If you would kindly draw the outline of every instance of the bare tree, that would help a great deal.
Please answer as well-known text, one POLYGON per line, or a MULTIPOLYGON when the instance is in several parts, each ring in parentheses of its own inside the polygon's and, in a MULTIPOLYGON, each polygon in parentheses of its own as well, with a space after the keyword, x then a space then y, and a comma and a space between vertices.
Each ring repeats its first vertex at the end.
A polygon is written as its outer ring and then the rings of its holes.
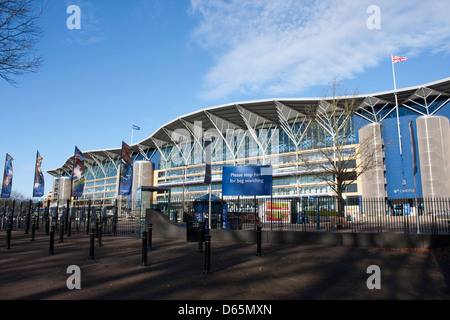
POLYGON ((1 209, 2 208, 6 205, 11 204, 14 200, 18 205, 18 203, 27 202, 31 200, 31 198, 18 191, 14 190, 11 193, 11 194, 10 198, 6 199, 1 199, 0 202, 0 215, 2 214, 1 209))
POLYGON ((35 7, 35 0, 0 0, 0 77, 12 85, 16 84, 15 77, 19 76, 25 73, 36 72, 42 64, 42 57, 35 55, 35 46, 41 38, 41 34, 38 22, 42 12, 35 7))
POLYGON ((326 183, 332 189, 337 199, 338 214, 343 217, 342 196, 347 187, 356 181, 360 176, 374 167, 377 163, 377 159, 382 152, 382 148, 378 143, 374 143, 375 136, 367 136, 357 142, 357 135, 356 112, 359 107, 355 93, 351 95, 346 94, 338 95, 339 85, 335 80, 331 85, 331 96, 323 99, 315 106, 311 106, 308 115, 312 126, 308 129, 313 131, 314 139, 309 139, 314 145, 309 146, 308 149, 314 149, 316 153, 306 153, 300 156, 300 162, 311 172, 317 174, 318 179, 326 183))

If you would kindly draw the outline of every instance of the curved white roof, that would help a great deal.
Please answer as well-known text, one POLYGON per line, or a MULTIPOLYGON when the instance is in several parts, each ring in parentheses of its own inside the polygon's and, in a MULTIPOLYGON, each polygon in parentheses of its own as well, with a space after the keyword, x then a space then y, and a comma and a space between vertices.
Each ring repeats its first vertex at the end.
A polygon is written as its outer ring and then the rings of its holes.
MULTIPOLYGON (((171 133, 178 129, 189 129, 197 121, 201 121, 203 130, 217 129, 217 123, 227 124, 227 128, 232 127, 246 130, 247 126, 246 119, 242 116, 242 112, 257 116, 252 118, 265 119, 263 121, 280 124, 280 115, 278 106, 282 105, 296 115, 314 112, 320 102, 324 98, 291 98, 289 99, 268 99, 233 103, 207 108, 181 116, 162 126, 147 138, 131 146, 135 152, 142 152, 171 143, 171 133)), ((450 78, 441 80, 423 85, 397 90, 399 105, 423 92, 423 94, 441 95, 450 99, 450 78)), ((383 105, 389 109, 395 108, 395 91, 388 91, 367 95, 361 95, 354 97, 361 111, 361 115, 369 120, 364 114, 368 106, 383 105)), ((118 160, 121 156, 121 148, 103 149, 91 151, 82 151, 87 162, 93 164, 107 160, 118 160)), ((46 171, 51 175, 57 177, 70 173, 73 167, 73 155, 59 168, 46 171)), ((350 97, 341 97, 337 100, 344 100, 350 97)), ((225 125, 222 130, 226 130, 225 125)))

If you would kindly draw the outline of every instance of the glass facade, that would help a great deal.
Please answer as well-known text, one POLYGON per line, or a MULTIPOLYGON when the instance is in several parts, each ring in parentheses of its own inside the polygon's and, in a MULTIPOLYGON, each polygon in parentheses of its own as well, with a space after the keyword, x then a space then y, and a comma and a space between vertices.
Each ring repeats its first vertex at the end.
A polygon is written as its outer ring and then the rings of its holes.
MULTIPOLYGON (((303 141, 298 148, 281 128, 276 127, 269 129, 255 129, 256 137, 267 137, 268 141, 264 145, 257 143, 248 130, 233 131, 223 138, 217 137, 212 140, 213 149, 212 158, 212 193, 220 197, 222 193, 222 169, 227 166, 271 164, 273 168, 273 197, 315 196, 329 196, 332 192, 324 180, 319 178, 317 174, 311 174, 307 166, 301 164, 301 158, 323 163, 327 161, 323 154, 316 151, 318 131, 310 128, 303 141)), ((155 163, 156 186, 171 187, 171 198, 175 201, 183 199, 187 200, 197 198, 208 193, 210 188, 204 183, 205 161, 201 147, 195 140, 184 142, 178 146, 168 143, 156 150, 151 149, 144 153, 134 153, 132 157, 133 161, 151 160, 155 163)), ((118 197, 117 193, 119 178, 120 159, 97 161, 86 166, 84 195, 74 201, 82 203, 90 200, 93 206, 112 205, 118 197)), ((349 140, 345 152, 349 157, 354 154, 354 146, 355 140, 349 140)), ((346 191, 355 194, 358 192, 356 183, 346 191)), ((294 128, 301 130, 301 124, 293 124, 294 128)))
MULTIPOLYGON (((250 130, 246 131, 240 130, 229 131, 225 136, 212 139, 212 177, 213 181, 212 193, 220 197, 222 193, 221 183, 223 167, 227 166, 271 164, 273 168, 273 197, 300 196, 328 196, 332 194, 332 190, 323 179, 312 173, 310 167, 302 164, 302 159, 307 159, 311 162, 326 163, 327 159, 322 152, 316 152, 320 144, 318 136, 325 134, 320 126, 305 126, 302 118, 296 123, 292 123, 290 127, 297 131, 306 130, 302 142, 297 146, 284 130, 280 127, 255 129, 253 136, 250 130), (260 137, 265 138, 264 144, 258 141, 260 137)), ((164 156, 159 158, 157 177, 157 185, 171 187, 171 195, 174 200, 187 200, 207 194, 209 190, 207 185, 203 184, 205 169, 205 159, 197 154, 203 155, 199 145, 193 138, 192 141, 185 141, 179 148, 169 145, 160 148, 164 156)), ((345 142, 344 157, 352 157, 355 153, 356 135, 350 135, 349 139, 345 142)), ((357 190, 357 183, 346 189, 346 193, 356 194, 357 190)))
MULTIPOLYGON (((373 124, 381 125, 382 149, 381 178, 377 180, 381 188, 386 190, 388 199, 399 195, 411 197, 413 176, 410 172, 411 161, 409 137, 409 122, 413 123, 415 131, 418 117, 443 116, 450 119, 450 83, 448 79, 418 87, 398 90, 398 120, 394 92, 354 97, 359 109, 350 121, 350 126, 334 137, 329 130, 344 123, 344 118, 338 117, 330 121, 327 115, 333 112, 332 104, 320 99, 289 99, 284 101, 270 100, 253 101, 210 108, 178 118, 159 129, 155 134, 133 147, 132 161, 151 161, 155 164, 153 185, 163 187, 170 187, 173 200, 197 198, 208 193, 208 186, 203 183, 205 172, 205 142, 210 139, 212 148, 212 192, 221 197, 222 171, 225 166, 258 165, 271 165, 273 169, 273 197, 329 196, 334 194, 323 178, 329 167, 336 164, 336 149, 330 148, 331 142, 337 140, 344 142, 339 149, 341 159, 354 159, 360 146, 357 130, 373 124), (313 170, 306 162, 321 164, 321 170, 313 170), (403 154, 397 152, 399 143, 403 154), (310 112, 315 117, 309 117, 310 112), (320 150, 326 150, 326 155, 320 150)), ((120 150, 100 150, 91 153, 90 160, 86 168, 86 182, 83 196, 77 201, 90 200, 97 202, 110 202, 117 198, 118 180, 118 170, 120 166, 120 150)), ((359 178, 345 189, 348 196, 361 196, 365 185, 364 180, 359 178)), ((48 172, 57 179, 71 175, 72 159, 57 169, 48 172)), ((54 181, 53 196, 60 196, 64 188, 58 189, 58 181, 54 181)), ((360 159, 350 162, 346 169, 351 170, 358 168, 360 159)), ((347 100, 338 100, 334 110, 340 110, 347 100)), ((418 189, 422 188, 420 167, 417 175, 418 189)), ((327 179, 338 179, 327 175, 327 179)), ((352 181, 351 176, 346 181, 352 181)))
POLYGON ((91 200, 92 205, 108 205, 113 204, 117 194, 116 190, 117 186, 118 168, 120 163, 117 159, 116 161, 105 161, 90 165, 86 165, 85 176, 85 185, 83 195, 74 201, 84 202, 87 200, 91 200))

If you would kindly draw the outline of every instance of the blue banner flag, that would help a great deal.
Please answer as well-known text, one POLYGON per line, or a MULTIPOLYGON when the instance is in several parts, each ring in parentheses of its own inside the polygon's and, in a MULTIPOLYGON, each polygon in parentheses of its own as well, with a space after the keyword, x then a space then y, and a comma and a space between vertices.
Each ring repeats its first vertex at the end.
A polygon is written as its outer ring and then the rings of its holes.
POLYGON ((85 181, 85 166, 84 162, 85 158, 82 152, 76 147, 75 146, 74 160, 73 171, 72 184, 73 182, 72 189, 72 196, 75 197, 81 197, 83 196, 85 181))
POLYGON ((205 158, 206 162, 205 171, 205 176, 204 183, 207 184, 211 184, 212 182, 212 158, 211 141, 207 140, 209 141, 205 141, 205 152, 206 156, 205 158))
POLYGON ((412 160, 413 166, 413 173, 414 175, 417 174, 418 170, 417 161, 417 154, 415 137, 413 127, 412 122, 409 122, 410 135, 411 143, 412 160))
POLYGON ((124 142, 122 142, 122 154, 120 182, 119 189, 119 195, 130 195, 132 190, 133 172, 133 168, 131 156, 132 155, 132 151, 131 147, 124 142))
POLYGON ((3 181, 2 188, 2 192, 1 197, 4 198, 10 198, 12 189, 13 169, 12 161, 15 160, 8 154, 6 154, 6 159, 5 164, 3 181))
POLYGON ((38 198, 44 196, 44 177, 41 166, 42 164, 43 158, 40 154, 38 150, 37 152, 35 170, 34 184, 33 191, 33 197, 37 197, 38 198))

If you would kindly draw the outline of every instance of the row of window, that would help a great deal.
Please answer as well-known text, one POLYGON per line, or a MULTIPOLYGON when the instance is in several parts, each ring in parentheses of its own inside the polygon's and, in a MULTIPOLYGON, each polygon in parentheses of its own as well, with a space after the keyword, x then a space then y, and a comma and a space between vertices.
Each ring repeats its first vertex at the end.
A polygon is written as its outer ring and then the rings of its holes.
POLYGON ((87 181, 95 180, 99 179, 116 178, 117 176, 117 167, 120 162, 120 160, 116 160, 115 162, 107 161, 109 162, 103 162, 101 167, 97 165, 94 165, 90 167, 91 168, 85 170, 85 177, 87 181))
POLYGON ((91 180, 86 182, 85 184, 85 188, 87 188, 97 186, 101 186, 113 184, 116 184, 117 178, 118 177, 116 177, 109 179, 105 179, 91 180))
POLYGON ((98 187, 85 187, 84 192, 87 193, 94 193, 108 191, 115 191, 116 189, 116 185, 114 184, 115 185, 110 185, 98 187))
MULTIPOLYGON (((199 175, 203 175, 205 171, 205 165, 200 167, 190 168, 181 168, 174 170, 166 170, 158 172, 158 180, 170 183, 171 182, 177 182, 197 180, 199 175)), ((278 173, 303 172, 310 170, 310 166, 302 165, 294 165, 290 166, 279 166, 273 167, 273 172, 274 174, 278 173)), ((217 165, 213 165, 212 168, 213 173, 217 173, 213 177, 213 179, 221 179, 221 173, 224 167, 229 166, 233 166, 233 164, 219 164, 217 165)), ((319 161, 323 161, 324 160, 323 156, 318 153, 314 153, 307 156, 312 161, 316 160, 319 161)), ((351 169, 356 167, 356 161, 351 161, 347 168, 351 169)), ((348 149, 348 156, 354 155, 354 149, 348 149)), ((321 164, 322 167, 327 165, 321 164)))
MULTIPOLYGON (((331 188, 327 186, 313 186, 311 187, 301 187, 298 195, 303 196, 321 196, 328 195, 332 194, 331 188)), ((297 196, 297 187, 292 187, 290 188, 285 188, 273 189, 273 196, 297 196)), ((180 194, 172 194, 172 201, 183 201, 183 197, 185 201, 193 200, 199 197, 201 195, 189 194, 184 195, 180 194)), ((352 184, 347 187, 344 193, 356 193, 358 188, 357 189, 357 184, 352 184)), ((212 192, 216 196, 221 197, 220 189, 212 192)), ((163 201, 167 201, 164 195, 158 196, 158 200, 163 201)))
POLYGON ((89 200, 90 199, 98 199, 111 198, 115 198, 116 196, 116 192, 109 192, 107 193, 96 193, 98 194, 87 193, 83 195, 83 199, 89 200))
MULTIPOLYGON (((231 160, 235 158, 242 159, 246 159, 254 157, 261 157, 264 155, 283 155, 281 154, 296 152, 296 150, 311 150, 326 147, 326 143, 318 137, 324 135, 323 128, 319 127, 315 127, 308 130, 297 148, 295 144, 289 137, 286 132, 280 129, 256 129, 256 135, 262 137, 266 137, 268 141, 265 146, 265 152, 262 152, 259 145, 251 138, 248 131, 242 132, 235 132, 227 136, 225 140, 219 140, 213 139, 212 162, 219 162, 231 160), (230 148, 233 149, 231 153, 230 148)), ((169 169, 187 165, 203 164, 205 160, 199 146, 193 141, 187 141, 182 143, 176 148, 171 145, 162 148, 163 155, 159 160, 159 169, 169 169), (183 155, 180 153, 181 148, 183 155)), ((272 164, 282 164, 293 159, 282 159, 278 156, 272 164)), ((356 136, 351 135, 345 143, 349 145, 356 143, 356 136)), ((301 129, 299 124, 292 125, 294 131, 301 129)), ((261 159, 256 159, 253 164, 257 165, 261 164, 261 159)))
MULTIPOLYGON (((319 186, 299 186, 299 192, 301 195, 316 194, 331 194, 331 189, 326 185, 319 186)), ((290 186, 292 187, 280 188, 273 188, 273 195, 293 195, 297 194, 297 186, 290 186)), ((208 191, 208 185, 196 185, 194 186, 188 186, 184 189, 186 193, 203 193, 208 191)), ((175 187, 171 189, 171 193, 174 197, 183 193, 183 187, 175 187)), ((348 193, 354 193, 358 192, 357 183, 348 186, 345 192, 348 193)), ((212 187, 213 192, 221 193, 221 184, 213 184, 212 187)))

